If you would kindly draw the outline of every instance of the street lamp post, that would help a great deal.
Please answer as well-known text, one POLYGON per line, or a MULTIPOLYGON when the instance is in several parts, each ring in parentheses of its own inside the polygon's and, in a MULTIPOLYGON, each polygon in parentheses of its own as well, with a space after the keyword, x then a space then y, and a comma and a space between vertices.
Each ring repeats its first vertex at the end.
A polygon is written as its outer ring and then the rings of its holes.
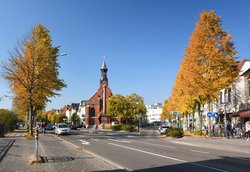
MULTIPOLYGON (((138 131, 139 134, 139 121, 140 115, 138 114, 136 114, 136 123, 138 131)), ((138 109, 139 102, 136 102, 136 109, 134 109, 134 113, 138 112, 137 113, 139 112, 135 110, 138 109)))
POLYGON ((137 114, 136 116, 137 118, 136 125, 137 123, 138 134, 140 130, 139 129, 139 121, 140 115, 137 114))
POLYGON ((224 102, 224 137, 227 138, 227 124, 226 111, 226 106, 227 102, 224 102))

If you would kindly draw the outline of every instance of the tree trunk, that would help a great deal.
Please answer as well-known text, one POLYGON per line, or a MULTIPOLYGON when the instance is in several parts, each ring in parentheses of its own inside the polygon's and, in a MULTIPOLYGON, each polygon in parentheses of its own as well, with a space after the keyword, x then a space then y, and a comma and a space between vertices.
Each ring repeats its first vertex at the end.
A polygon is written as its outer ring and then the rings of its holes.
MULTIPOLYGON (((211 137, 211 117, 207 119, 209 120, 208 123, 208 130, 210 134, 211 137)), ((208 99, 208 108, 209 110, 207 111, 211 112, 211 101, 209 96, 208 99)))
POLYGON ((33 108, 31 96, 30 95, 29 102, 29 133, 32 137, 33 135, 33 108))
POLYGON ((200 120, 199 123, 199 130, 202 130, 202 124, 203 122, 201 110, 201 105, 199 101, 198 105, 198 109, 199 119, 200 120))
POLYGON ((194 129, 194 118, 196 107, 196 103, 193 108, 192 117, 192 132, 194 129))

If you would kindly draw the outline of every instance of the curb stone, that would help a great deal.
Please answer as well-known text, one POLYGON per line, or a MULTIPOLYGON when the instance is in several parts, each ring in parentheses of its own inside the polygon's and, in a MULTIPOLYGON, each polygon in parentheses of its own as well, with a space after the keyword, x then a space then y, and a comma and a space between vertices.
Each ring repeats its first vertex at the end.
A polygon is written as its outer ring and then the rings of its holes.
POLYGON ((3 158, 9 149, 15 141, 14 139, 13 139, 8 142, 8 143, 1 152, 0 155, 0 162, 1 162, 3 158))

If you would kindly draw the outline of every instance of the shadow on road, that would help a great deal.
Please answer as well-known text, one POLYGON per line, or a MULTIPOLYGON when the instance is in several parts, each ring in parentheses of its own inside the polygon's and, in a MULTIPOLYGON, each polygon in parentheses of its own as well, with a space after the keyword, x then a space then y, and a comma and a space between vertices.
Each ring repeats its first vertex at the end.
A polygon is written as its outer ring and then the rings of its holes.
MULTIPOLYGON (((221 157, 220 159, 216 159, 204 161, 195 162, 191 162, 176 164, 172 165, 160 166, 149 168, 133 170, 133 171, 140 172, 164 172, 168 171, 181 172, 200 172, 198 171, 207 172, 216 171, 225 172, 229 171, 236 172, 240 172, 238 171, 244 172, 248 172, 250 168, 250 158, 240 157, 234 157, 236 158, 228 157, 221 157), (235 165, 235 161, 237 161, 237 166, 235 165)), ((127 171, 125 170, 114 170, 117 171, 127 171)), ((110 172, 108 171, 110 170, 106 171, 104 172, 110 172)))

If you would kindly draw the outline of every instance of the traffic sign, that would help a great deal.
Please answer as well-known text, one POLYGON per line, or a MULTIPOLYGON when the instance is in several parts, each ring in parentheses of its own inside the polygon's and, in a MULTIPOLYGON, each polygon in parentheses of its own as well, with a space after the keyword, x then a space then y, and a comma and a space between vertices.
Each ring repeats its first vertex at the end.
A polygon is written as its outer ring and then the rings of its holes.
POLYGON ((214 112, 214 117, 216 118, 220 117, 219 116, 218 112, 214 112))
POLYGON ((208 118, 211 118, 212 117, 212 113, 210 112, 207 113, 208 118))
POLYGON ((171 111, 170 114, 173 115, 179 115, 181 113, 178 111, 171 111))

